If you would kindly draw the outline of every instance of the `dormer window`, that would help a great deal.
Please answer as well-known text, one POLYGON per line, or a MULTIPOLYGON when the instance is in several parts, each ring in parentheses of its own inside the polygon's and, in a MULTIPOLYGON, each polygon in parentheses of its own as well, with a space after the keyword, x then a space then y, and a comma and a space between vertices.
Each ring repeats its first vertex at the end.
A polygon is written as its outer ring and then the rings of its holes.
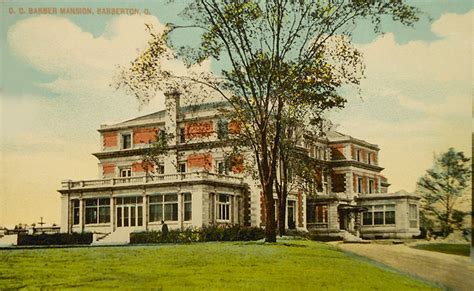
POLYGON ((229 167, 227 162, 223 160, 221 161, 217 161, 216 164, 216 169, 217 173, 222 174, 228 174, 228 171, 229 167))
POLYGON ((179 131, 179 143, 185 143, 186 141, 186 139, 185 128, 180 128, 179 131))
POLYGON ((178 166, 178 172, 181 173, 185 173, 186 171, 186 163, 179 163, 178 166))
POLYGON ((164 174, 165 170, 164 164, 158 164, 156 168, 157 175, 158 174, 164 174))
POLYGON ((132 145, 131 140, 132 142, 131 133, 124 133, 126 134, 122 134, 122 149, 130 149, 132 145))
POLYGON ((121 168, 120 171, 120 177, 131 177, 131 168, 121 168))

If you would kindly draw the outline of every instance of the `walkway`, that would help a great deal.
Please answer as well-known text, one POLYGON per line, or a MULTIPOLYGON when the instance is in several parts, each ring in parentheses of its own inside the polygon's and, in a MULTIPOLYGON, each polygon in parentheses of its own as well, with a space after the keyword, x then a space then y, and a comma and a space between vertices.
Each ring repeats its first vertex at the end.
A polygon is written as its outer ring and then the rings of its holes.
POLYGON ((458 290, 474 290, 474 265, 469 257, 445 254, 441 253, 414 249, 402 244, 398 245, 366 244, 345 244, 341 243, 336 245, 343 250, 367 257, 403 272, 415 275, 421 278, 441 284, 444 286, 458 290))

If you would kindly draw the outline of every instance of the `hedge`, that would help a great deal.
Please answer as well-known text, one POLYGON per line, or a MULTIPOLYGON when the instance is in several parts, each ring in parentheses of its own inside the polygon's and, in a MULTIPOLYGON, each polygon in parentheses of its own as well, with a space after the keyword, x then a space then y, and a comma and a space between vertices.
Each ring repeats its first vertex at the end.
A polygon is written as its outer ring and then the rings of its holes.
POLYGON ((32 245, 87 245, 92 243, 93 237, 93 233, 74 233, 70 234, 66 233, 56 233, 54 234, 34 234, 36 235, 20 234, 18 236, 17 245, 21 246, 32 245))
POLYGON ((204 226, 201 228, 188 228, 183 230, 177 229, 168 231, 167 235, 163 235, 161 231, 153 231, 135 232, 130 234, 130 244, 168 243, 184 243, 197 242, 220 241, 254 241, 264 238, 264 231, 262 228, 254 227, 245 227, 237 225, 231 226, 204 226))

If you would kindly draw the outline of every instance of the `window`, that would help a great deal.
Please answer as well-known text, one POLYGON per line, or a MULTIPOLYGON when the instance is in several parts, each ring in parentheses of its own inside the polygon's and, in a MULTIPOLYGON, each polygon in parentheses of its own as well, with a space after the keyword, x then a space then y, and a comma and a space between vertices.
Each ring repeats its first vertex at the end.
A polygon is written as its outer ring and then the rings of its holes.
POLYGON ((385 224, 395 224, 395 205, 385 205, 385 224))
POLYGON ((374 192, 374 180, 370 179, 369 180, 369 194, 375 193, 374 192))
POLYGON ((368 153, 367 156, 367 163, 370 164, 372 163, 371 158, 372 154, 370 153, 368 153))
POLYGON ((120 177, 131 177, 131 168, 121 168, 120 171, 120 177))
POLYGON ((357 177, 357 193, 363 193, 363 178, 361 177, 357 177))
POLYGON ((417 228, 418 226, 418 212, 417 205, 415 204, 409 204, 409 227, 412 228, 417 228))
POLYGON ((131 134, 129 133, 125 133, 127 134, 122 134, 122 149, 130 149, 131 147, 131 134))
POLYGON ((149 222, 156 222, 164 220, 165 221, 178 221, 178 194, 163 194, 158 195, 150 196, 149 205, 149 222))
POLYGON ((383 205, 377 205, 375 206, 374 207, 374 225, 380 225, 384 224, 384 218, 383 205))
POLYGON ((185 221, 189 221, 192 220, 192 198, 191 193, 185 193, 184 196, 184 219, 185 221))
POLYGON ((363 225, 388 225, 395 224, 395 205, 376 205, 372 206, 368 206, 369 210, 363 213, 363 225))
POLYGON ((361 151, 362 150, 358 149, 356 151, 356 159, 357 161, 361 161, 361 151))
POLYGON ((289 201, 288 202, 287 208, 288 218, 288 227, 289 229, 293 229, 296 227, 295 220, 296 214, 295 216, 296 205, 296 201, 291 200, 289 201))
POLYGON ((100 198, 98 199, 85 199, 85 224, 110 223, 110 198, 100 198))
POLYGON ((77 225, 79 224, 80 216, 80 201, 76 199, 71 201, 73 217, 72 216, 73 224, 73 225, 77 225))
POLYGON ((179 131, 179 143, 185 143, 186 141, 186 137, 185 128, 180 128, 179 131))
POLYGON ((371 208, 370 206, 369 211, 363 213, 363 225, 372 225, 373 223, 373 211, 372 213, 371 208))
POLYGON ((156 170, 157 174, 164 174, 165 172, 164 164, 158 164, 156 170))
POLYGON ((321 205, 316 205, 316 223, 327 223, 328 221, 328 208, 327 204, 323 204, 321 205))
POLYGON ((217 197, 217 220, 222 222, 226 222, 230 221, 230 195, 222 194, 218 194, 217 197))
POLYGON ((135 196, 133 197, 122 197, 116 198, 116 219, 117 227, 126 227, 143 226, 143 198, 139 196, 135 196))
POLYGON ((218 120, 217 125, 217 135, 218 139, 224 139, 228 137, 228 122, 225 120, 218 120))
POLYGON ((178 172, 181 173, 185 173, 186 171, 186 163, 179 163, 178 166, 178 172))
POLYGON ((220 174, 228 174, 228 164, 227 162, 222 160, 223 161, 217 161, 216 164, 216 172, 220 174))

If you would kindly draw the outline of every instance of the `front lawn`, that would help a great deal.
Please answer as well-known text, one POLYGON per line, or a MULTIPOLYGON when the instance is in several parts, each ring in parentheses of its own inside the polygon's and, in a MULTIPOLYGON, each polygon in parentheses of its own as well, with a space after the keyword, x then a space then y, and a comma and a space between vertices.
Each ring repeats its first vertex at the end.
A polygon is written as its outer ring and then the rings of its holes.
POLYGON ((9 288, 81 288, 85 289, 98 288, 195 289, 249 289, 253 290, 268 289, 286 290, 351 289, 365 290, 374 288, 395 290, 416 289, 429 289, 434 287, 423 282, 347 254, 330 245, 309 241, 288 241, 274 244, 229 242, 198 243, 185 245, 164 245, 142 246, 47 249, 25 250, 0 250, 0 289, 9 288))
POLYGON ((438 243, 431 243, 427 244, 420 244, 413 246, 414 248, 418 249, 431 251, 444 253, 449 254, 464 256, 470 256, 470 245, 468 244, 458 244, 438 243))

